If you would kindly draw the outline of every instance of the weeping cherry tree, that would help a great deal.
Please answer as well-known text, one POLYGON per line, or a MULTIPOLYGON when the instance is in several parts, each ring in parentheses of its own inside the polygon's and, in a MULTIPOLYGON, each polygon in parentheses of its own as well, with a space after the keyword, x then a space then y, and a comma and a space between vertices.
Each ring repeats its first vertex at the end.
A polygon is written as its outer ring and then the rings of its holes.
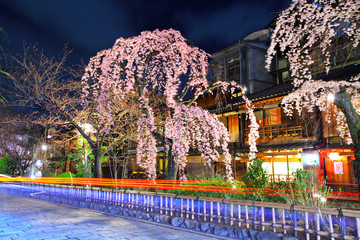
MULTIPOLYGON (((167 179, 176 179, 178 170, 182 179, 185 179, 184 171, 187 163, 187 156, 191 147, 199 151, 207 164, 213 161, 218 161, 220 154, 224 155, 224 161, 226 168, 228 181, 233 181, 231 163, 231 156, 228 149, 229 137, 226 127, 218 120, 217 116, 197 106, 195 102, 198 97, 217 88, 224 93, 228 91, 233 91, 238 87, 244 94, 244 89, 234 82, 227 82, 221 81, 210 83, 206 78, 208 70, 208 60, 209 54, 198 48, 189 44, 185 38, 175 29, 147 31, 136 37, 117 39, 112 48, 100 51, 97 55, 91 58, 82 79, 83 89, 83 102, 85 107, 89 98, 97 100, 101 121, 108 126, 114 124, 111 111, 111 106, 114 99, 123 99, 126 95, 131 94, 138 96, 138 101, 134 102, 142 112, 137 124, 138 130, 137 162, 139 166, 145 169, 149 178, 155 179, 156 175, 156 169, 157 141, 166 143, 168 151, 167 179), (155 119, 154 112, 149 103, 148 95, 150 91, 155 92, 166 99, 166 105, 167 117, 165 121, 165 135, 160 133, 154 123, 155 119)), ((248 107, 248 116, 252 120, 250 138, 251 154, 252 158, 256 151, 257 126, 250 102, 243 95, 248 107)))

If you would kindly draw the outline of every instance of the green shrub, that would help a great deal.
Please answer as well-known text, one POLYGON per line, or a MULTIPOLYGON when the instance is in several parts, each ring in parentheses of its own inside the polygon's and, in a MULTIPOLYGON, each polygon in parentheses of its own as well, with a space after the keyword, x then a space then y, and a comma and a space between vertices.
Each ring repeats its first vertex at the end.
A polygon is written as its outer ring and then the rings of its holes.
POLYGON ((293 183, 288 183, 287 185, 288 187, 279 192, 282 193, 286 203, 291 204, 306 206, 317 207, 328 207, 327 199, 331 194, 333 190, 327 186, 324 179, 318 180, 315 178, 316 174, 316 170, 312 169, 308 170, 297 169, 297 171, 293 173, 294 179, 293 183))
MULTIPOLYGON (((67 155, 67 157, 71 162, 75 164, 76 170, 74 171, 78 174, 76 174, 76 177, 86 177, 85 167, 86 166, 83 162, 85 161, 85 154, 87 157, 87 170, 86 170, 89 174, 94 165, 94 158, 95 158, 89 145, 90 144, 85 144, 85 149, 83 143, 86 139, 80 138, 80 140, 76 140, 73 142, 75 146, 74 149, 72 149, 71 153, 67 155)), ((101 159, 101 163, 107 161, 108 161, 107 156, 102 156, 101 159)), ((106 147, 102 146, 100 150, 105 151, 106 147)), ((91 177, 93 177, 93 173, 91 173, 91 177)))
POLYGON ((58 169, 64 169, 66 164, 66 158, 63 156, 55 156, 47 159, 49 163, 49 165, 48 169, 50 172, 54 172, 58 169))
POLYGON ((17 170, 17 166, 13 160, 8 156, 6 156, 0 159, 0 172, 1 174, 5 174, 14 175, 14 174, 17 170))
POLYGON ((192 186, 196 187, 197 191, 191 190, 171 190, 167 192, 174 193, 179 195, 192 196, 208 197, 215 198, 220 198, 233 199, 238 198, 242 190, 238 190, 237 188, 242 188, 246 185, 240 181, 234 180, 234 183, 227 182, 223 176, 218 175, 214 177, 193 177, 188 180, 199 180, 199 182, 197 183, 190 182, 186 183, 182 183, 178 186, 185 185, 188 187, 192 186), (218 191, 201 191, 204 190, 210 190, 212 186, 219 187, 216 189, 226 190, 230 190, 237 189, 238 193, 229 193, 218 191), (216 181, 216 184, 212 183, 216 181), (209 181, 209 183, 206 182, 209 181))
MULTIPOLYGON (((70 177, 70 176, 69 172, 65 172, 61 174, 57 177, 70 177)), ((73 174, 71 174, 71 177, 75 177, 75 175, 73 174)))
POLYGON ((264 163, 264 160, 258 158, 254 158, 250 163, 242 179, 248 187, 260 188, 264 188, 268 185, 269 179, 268 175, 266 170, 262 168, 262 164, 264 163))
POLYGON ((50 171, 46 171, 43 176, 44 177, 56 177, 56 176, 55 172, 50 171))

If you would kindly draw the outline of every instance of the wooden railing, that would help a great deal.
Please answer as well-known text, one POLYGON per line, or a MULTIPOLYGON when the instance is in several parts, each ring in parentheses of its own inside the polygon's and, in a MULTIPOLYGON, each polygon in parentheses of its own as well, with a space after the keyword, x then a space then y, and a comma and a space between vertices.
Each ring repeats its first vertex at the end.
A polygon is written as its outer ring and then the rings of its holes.
POLYGON ((327 182, 326 184, 330 187, 335 191, 352 192, 357 192, 359 191, 358 186, 357 184, 341 183, 333 183, 327 182))
POLYGON ((326 237, 326 239, 360 239, 360 211, 343 209, 310 207, 253 201, 209 198, 190 196, 179 196, 174 194, 147 192, 132 190, 115 189, 94 187, 80 186, 45 184, 22 183, 22 185, 6 184, 0 184, 0 191, 23 196, 39 198, 44 194, 49 201, 57 201, 62 198, 69 202, 81 201, 93 204, 105 204, 114 208, 125 208, 135 210, 141 212, 154 213, 164 215, 171 217, 178 217, 201 222, 206 222, 228 226, 250 229, 257 229, 262 231, 269 230, 286 234, 294 235, 300 239, 308 239, 326 237))
MULTIPOLYGON (((280 124, 278 125, 271 125, 263 126, 259 128, 259 136, 260 134, 259 142, 267 141, 277 139, 284 139, 291 138, 302 137, 303 130, 302 126, 294 124, 280 124)), ((246 129, 244 132, 245 143, 247 143, 248 139, 249 129, 246 129)))

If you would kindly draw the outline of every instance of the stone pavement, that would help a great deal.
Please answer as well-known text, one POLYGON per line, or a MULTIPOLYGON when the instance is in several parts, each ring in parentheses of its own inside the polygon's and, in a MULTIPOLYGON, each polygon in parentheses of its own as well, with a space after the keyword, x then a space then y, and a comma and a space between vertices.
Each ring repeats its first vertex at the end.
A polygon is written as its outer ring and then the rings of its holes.
POLYGON ((188 240, 197 239, 201 240, 220 239, 225 239, 214 236, 167 227, 161 225, 127 219, 114 216, 82 208, 75 208, 37 200, 17 197, 0 193, 0 239, 5 240, 16 239, 27 240, 54 239, 58 240, 67 239, 82 239, 86 240, 101 239, 127 239, 132 240, 163 239, 179 240, 184 239, 188 240))

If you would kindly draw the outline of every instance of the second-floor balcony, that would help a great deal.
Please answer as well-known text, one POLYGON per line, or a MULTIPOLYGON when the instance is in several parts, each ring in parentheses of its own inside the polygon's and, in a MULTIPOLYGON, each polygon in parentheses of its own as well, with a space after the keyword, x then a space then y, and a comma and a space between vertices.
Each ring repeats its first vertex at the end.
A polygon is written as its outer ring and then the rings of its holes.
MULTIPOLYGON (((282 141, 300 139, 305 139, 313 137, 308 134, 306 134, 304 127, 298 124, 276 124, 278 125, 273 125, 261 126, 259 129, 259 134, 260 136, 258 142, 261 143, 273 141, 282 141)), ((248 143, 248 139, 249 129, 244 130, 244 141, 246 145, 248 143)))

